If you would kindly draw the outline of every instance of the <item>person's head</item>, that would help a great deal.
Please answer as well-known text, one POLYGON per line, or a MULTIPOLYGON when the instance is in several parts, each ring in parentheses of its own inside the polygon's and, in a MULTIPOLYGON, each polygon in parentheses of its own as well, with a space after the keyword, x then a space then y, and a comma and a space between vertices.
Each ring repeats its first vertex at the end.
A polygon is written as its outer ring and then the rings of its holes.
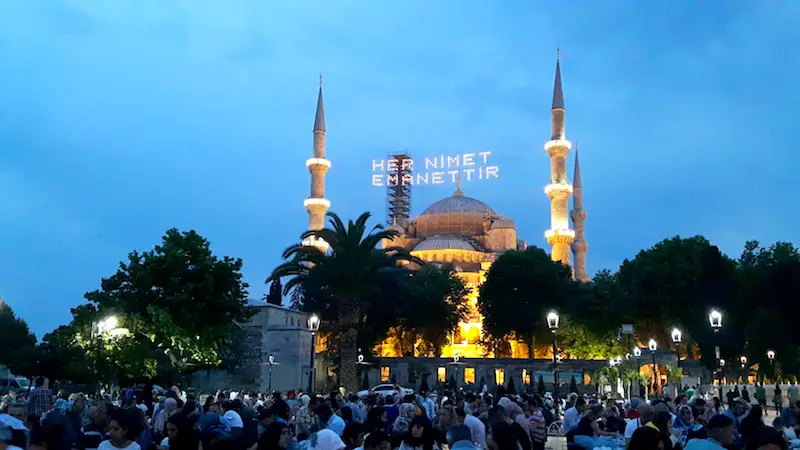
POLYGON ((169 417, 165 425, 165 434, 172 440, 182 437, 186 437, 192 430, 193 424, 187 416, 182 414, 176 414, 170 417, 169 417))
POLYGON ((438 417, 440 426, 446 428, 456 424, 456 413, 452 405, 445 405, 439 409, 438 417))
POLYGON ((464 408, 462 407, 457 407, 455 408, 456 418, 456 423, 463 424, 466 418, 466 412, 464 408))
POLYGON ((668 434, 671 428, 672 424, 672 414, 667 411, 660 411, 656 412, 653 420, 653 424, 658 427, 662 434, 668 434))
POLYGON ((739 400, 736 400, 733 406, 734 413, 737 417, 743 415, 748 412, 750 405, 742 399, 737 399, 739 400))
POLYGON ((617 406, 613 405, 610 405, 605 408, 605 416, 608 417, 612 418, 617 417, 619 416, 619 412, 617 406))
POLYGON ((587 405, 585 399, 582 397, 577 397, 575 401, 575 402, 574 406, 579 413, 583 413, 586 409, 587 405))
POLYGON ((595 420, 599 418, 603 415, 604 408, 602 404, 593 404, 584 411, 583 415, 591 420, 595 420))
POLYGON ((634 431, 628 444, 627 450, 664 450, 664 443, 662 439, 661 433, 657 430, 650 427, 640 427, 634 431))
POLYGON ((424 439, 430 432, 432 425, 429 419, 425 415, 421 415, 413 418, 409 425, 409 433, 412 439, 417 440, 424 439))
POLYGON ((264 428, 263 435, 263 439, 261 443, 265 444, 265 449, 270 450, 283 449, 288 447, 291 442, 291 431, 285 423, 276 421, 264 428))
POLYGON ((43 377, 37 377, 35 381, 35 385, 36 387, 40 387, 44 386, 44 383, 45 381, 43 377))
MULTIPOLYGON (((504 421, 495 421, 490 423, 487 429, 487 446, 492 450, 500 450, 515 449, 518 447, 514 431, 510 424, 504 421)), ((471 439, 468 435, 466 439, 471 439)))
POLYGON ((747 417, 751 420, 757 421, 761 421, 763 414, 763 410, 761 406, 759 405, 755 405, 750 408, 749 414, 748 412, 747 417))
POLYGON ((375 406, 367 412, 367 417, 368 421, 373 422, 386 422, 388 416, 385 407, 381 406, 375 406))
POLYGON ((786 450, 788 445, 781 432, 774 428, 763 426, 757 428, 749 439, 745 450, 786 450))
POLYGON ((456 442, 467 441, 471 442, 472 438, 471 434, 471 430, 466 426, 462 424, 457 424, 450 427, 447 431, 446 435, 447 441, 451 448, 453 447, 456 442))
MULTIPOLYGON (((125 415, 120 412, 112 415, 109 422, 107 432, 108 430, 109 439, 116 444, 122 444, 132 439, 131 434, 131 426, 125 415)), ((121 446, 123 445, 116 445, 121 446)))
POLYGON ((331 408, 327 403, 320 404, 314 411, 320 422, 324 424, 329 421, 333 413, 331 408))
POLYGON ((736 437, 736 431, 732 419, 724 415, 716 415, 710 419, 706 427, 707 432, 709 437, 717 441, 723 446, 730 446, 734 441, 736 437))
POLYGON ((685 425, 690 425, 694 423, 694 414, 692 408, 687 405, 680 406, 678 412, 679 421, 685 425))
POLYGON ((374 430, 368 435, 364 441, 364 450, 391 450, 391 443, 389 435, 382 431, 378 430, 374 430))
POLYGON ((641 402, 637 407, 637 411, 640 415, 640 422, 645 424, 653 420, 655 413, 654 407, 645 402, 641 402))
POLYGON ((357 448, 362 446, 364 442, 364 437, 365 433, 363 425, 356 422, 352 422, 347 424, 343 432, 342 438, 349 448, 357 448))

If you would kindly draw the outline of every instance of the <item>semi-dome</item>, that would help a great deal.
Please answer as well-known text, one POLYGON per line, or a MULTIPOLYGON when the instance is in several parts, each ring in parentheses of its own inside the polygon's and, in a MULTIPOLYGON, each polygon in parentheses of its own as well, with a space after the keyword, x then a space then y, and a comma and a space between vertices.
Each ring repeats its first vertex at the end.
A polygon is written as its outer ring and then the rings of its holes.
POLYGON ((440 214, 469 213, 474 213, 484 215, 497 216, 496 212, 486 204, 476 199, 465 196, 459 188, 452 196, 439 200, 428 207, 420 216, 440 214))
POLYGON ((511 219, 503 217, 492 222, 491 229, 515 229, 515 222, 511 219))
POLYGON ((435 235, 427 238, 415 246, 413 251, 435 250, 448 249, 475 251, 474 246, 465 240, 457 236, 451 235, 435 235))

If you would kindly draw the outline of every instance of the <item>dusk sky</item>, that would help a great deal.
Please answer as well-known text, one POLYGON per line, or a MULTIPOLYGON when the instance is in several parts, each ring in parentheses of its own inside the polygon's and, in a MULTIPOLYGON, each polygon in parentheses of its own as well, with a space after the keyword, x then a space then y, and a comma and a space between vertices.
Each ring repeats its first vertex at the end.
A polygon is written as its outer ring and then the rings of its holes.
MULTIPOLYGON (((366 210, 385 221, 384 190, 371 186, 371 161, 406 149, 416 158, 491 150, 500 175, 497 180, 464 182, 463 191, 515 220, 521 237, 531 245, 546 246, 543 233, 549 225, 549 203, 542 189, 549 181, 549 159, 542 146, 548 138, 556 47, 560 46, 569 140, 579 142, 584 189, 589 272, 617 268, 622 260, 668 236, 703 234, 730 256, 738 256, 746 240, 800 242, 798 156, 800 1, 593 1, 559 2, 453 0, 351 1, 286 1, 0 0, 0 294, 39 336, 70 320, 70 311, 134 249, 150 250, 168 228, 194 229, 209 239, 216 254, 242 257, 251 297, 258 300, 266 290, 263 280, 280 260, 280 254, 308 225, 303 199, 309 195, 309 175, 304 163, 310 157, 319 72, 323 72, 327 131, 327 154, 332 163, 326 184, 332 210, 349 219, 366 210)), ((412 215, 455 190, 452 184, 414 188, 412 215)))

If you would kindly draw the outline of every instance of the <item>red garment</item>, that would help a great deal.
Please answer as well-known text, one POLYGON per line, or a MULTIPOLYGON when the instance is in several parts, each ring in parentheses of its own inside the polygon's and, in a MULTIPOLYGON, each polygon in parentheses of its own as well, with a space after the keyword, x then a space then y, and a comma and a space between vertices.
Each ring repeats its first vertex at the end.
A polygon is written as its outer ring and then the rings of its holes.
POLYGON ((628 413, 627 418, 633 420, 640 418, 640 414, 639 412, 634 410, 630 410, 628 413))

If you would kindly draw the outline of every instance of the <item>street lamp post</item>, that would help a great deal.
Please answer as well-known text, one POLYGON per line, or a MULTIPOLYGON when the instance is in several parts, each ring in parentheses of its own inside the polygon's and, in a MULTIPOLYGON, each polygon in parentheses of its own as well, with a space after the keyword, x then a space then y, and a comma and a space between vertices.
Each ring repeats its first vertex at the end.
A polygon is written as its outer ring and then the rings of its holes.
POLYGON ((558 400, 558 387, 559 383, 558 376, 557 339, 557 332, 559 324, 559 315, 554 311, 550 311, 546 317, 548 326, 553 335, 552 345, 553 349, 553 395, 554 399, 558 400))
MULTIPOLYGON (((708 315, 710 325, 715 335, 718 335, 722 327, 723 318, 722 313, 715 309, 712 309, 708 315)), ((724 361, 721 357, 720 348, 718 344, 715 347, 715 356, 719 363, 719 371, 718 383, 720 386, 720 396, 722 392, 722 384, 724 377, 724 361)))
MULTIPOLYGON (((641 357, 642 353, 641 348, 637 345, 638 346, 634 347, 632 351, 633 355, 636 359, 636 366, 637 374, 640 374, 641 366, 641 357)), ((639 391, 636 395, 641 395, 641 382, 640 380, 636 382, 639 386, 639 391)))
POLYGON ((308 325, 311 336, 310 361, 308 389, 308 394, 312 395, 313 391, 315 374, 315 368, 314 364, 315 354, 316 334, 320 325, 320 319, 316 314, 312 314, 308 319, 308 325))
POLYGON ((268 357, 269 371, 269 375, 268 390, 271 395, 272 391, 272 384, 273 366, 276 364, 274 355, 270 354, 268 357))
POLYGON ((96 352, 93 364, 93 369, 95 381, 97 384, 97 392, 99 395, 100 389, 99 360, 103 342, 103 336, 107 334, 112 336, 117 331, 119 322, 117 318, 113 315, 105 318, 92 324, 92 339, 94 339, 96 344, 96 352))
POLYGON ((656 359, 657 343, 654 339, 650 339, 648 343, 648 347, 651 353, 652 360, 653 380, 653 393, 657 395, 658 389, 658 384, 656 372, 656 359))
POLYGON ((680 346, 682 342, 682 332, 677 328, 673 328, 671 334, 672 341, 675 345, 678 362, 678 366, 680 366, 680 346))
POLYGON ((777 380, 775 376, 775 370, 774 365, 776 354, 775 350, 770 349, 768 350, 767 350, 766 354, 770 363, 771 370, 773 378, 775 378, 775 382, 777 386, 777 380))

